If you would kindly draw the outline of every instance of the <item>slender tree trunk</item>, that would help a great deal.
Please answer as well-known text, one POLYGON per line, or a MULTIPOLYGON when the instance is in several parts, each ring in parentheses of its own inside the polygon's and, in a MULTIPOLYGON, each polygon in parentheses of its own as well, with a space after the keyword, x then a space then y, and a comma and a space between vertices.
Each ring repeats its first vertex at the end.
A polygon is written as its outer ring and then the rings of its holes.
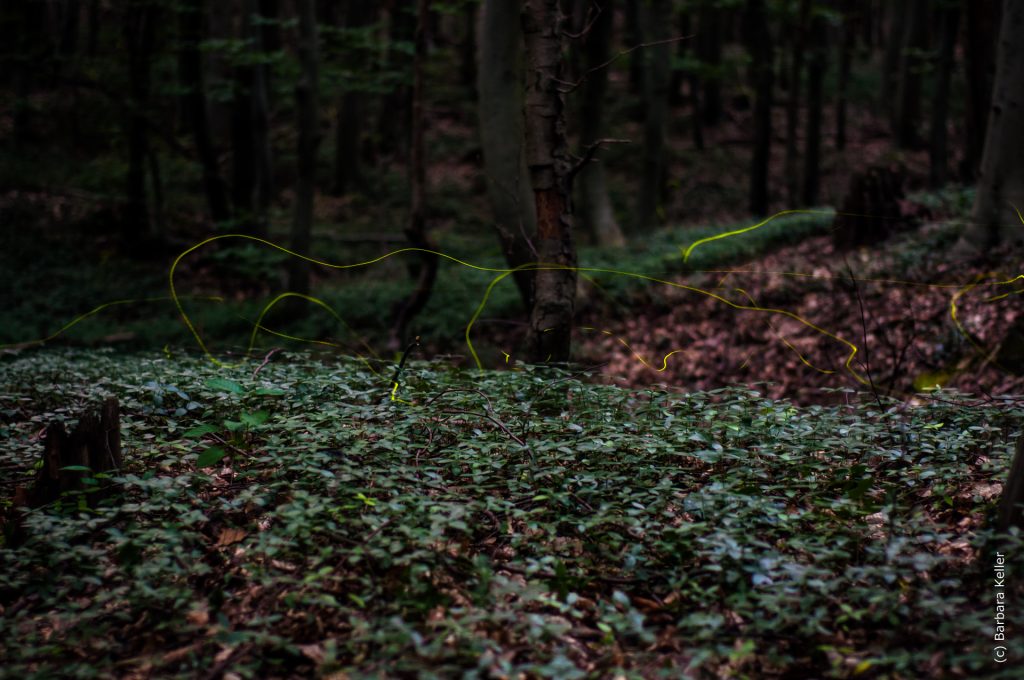
POLYGON ((223 222, 231 219, 225 185, 221 177, 218 165, 218 155, 212 141, 209 125, 200 47, 204 34, 203 26, 205 14, 205 0, 184 0, 179 11, 179 30, 181 49, 179 60, 180 76, 184 92, 182 98, 185 117, 190 127, 203 174, 203 184, 211 217, 214 222, 223 222))
POLYGON ((792 32, 792 58, 790 64, 789 87, 786 109, 786 143, 784 173, 786 180, 787 197, 790 207, 797 207, 800 203, 799 142, 798 138, 805 43, 809 13, 809 0, 800 0, 796 26, 792 32))
MULTIPOLYGON (((625 32, 627 41, 630 48, 645 42, 646 39, 640 25, 639 12, 641 3, 646 0, 625 0, 625 32)), ((641 92, 643 78, 643 59, 642 50, 635 50, 629 56, 629 87, 631 92, 641 92)))
MULTIPOLYGON (((614 18, 614 5, 612 0, 605 0, 600 13, 596 18, 585 38, 584 53, 584 69, 592 72, 584 82, 582 94, 581 137, 585 146, 594 144, 604 135, 605 121, 604 111, 608 80, 607 68, 597 68, 607 62, 610 57, 610 47, 614 18)), ((608 193, 604 166, 598 161, 582 169, 579 176, 581 204, 581 221, 599 246, 624 246, 625 240, 615 216, 608 193)))
POLYGON ((463 15, 464 27, 462 39, 459 47, 460 57, 460 76, 464 88, 471 93, 475 93, 476 83, 476 65, 477 43, 476 29, 477 23, 477 3, 467 3, 463 9, 463 15))
POLYGON ((948 177, 948 142, 947 125, 952 73, 954 64, 956 44, 959 32, 960 20, 960 8, 956 6, 947 6, 941 12, 941 42, 936 79, 936 86, 932 106, 930 126, 930 183, 933 188, 940 188, 946 184, 948 177))
MULTIPOLYGON (((233 128, 234 168, 233 196, 236 216, 242 220, 244 230, 262 237, 267 234, 267 215, 272 191, 271 180, 271 159, 266 81, 267 71, 263 64, 244 64, 236 68, 237 88, 232 109, 233 128)), ((251 56, 255 58, 263 54, 261 29, 251 18, 259 13, 259 0, 245 0, 246 15, 242 21, 242 37, 251 56)))
POLYGON ((905 36, 911 10, 911 2, 917 0, 903 0, 892 7, 892 16, 885 45, 885 50, 883 62, 881 101, 883 110, 889 114, 891 119, 895 118, 897 109, 894 105, 899 84, 900 65, 903 57, 905 36))
POLYGON ((835 143, 837 150, 845 150, 847 137, 847 125, 848 91, 852 62, 852 54, 855 47, 858 21, 862 23, 868 23, 864 13, 865 9, 858 10, 856 0, 844 0, 842 7, 842 21, 839 51, 839 67, 837 88, 836 121, 836 138, 835 143))
MULTIPOLYGON (((403 157, 406 155, 409 138, 407 132, 410 128, 411 100, 411 88, 403 82, 395 86, 393 90, 385 95, 378 126, 381 151, 394 152, 403 157)), ((408 73, 411 66, 411 60, 406 51, 392 48, 402 42, 407 44, 413 41, 415 29, 415 17, 410 11, 415 0, 395 0, 390 11, 390 44, 387 54, 387 68, 408 73)))
POLYGON ((526 50, 526 94, 525 119, 526 157, 535 198, 539 268, 535 275, 534 298, 530 321, 530 354, 536 362, 565 362, 570 358, 576 275, 576 256, 573 240, 570 195, 570 166, 565 134, 563 97, 559 85, 562 68, 562 25, 558 0, 524 0, 522 21, 526 50))
MULTIPOLYGON (((506 261, 511 269, 538 260, 530 240, 536 229, 536 213, 534 199, 526 166, 524 141, 523 38, 520 22, 521 0, 484 0, 480 8, 478 52, 478 101, 479 127, 483 161, 489 199, 494 213, 494 224, 506 261)), ((513 275, 526 310, 532 309, 533 272, 523 269, 513 275)))
POLYGON ((998 38, 1001 9, 1001 0, 964 0, 964 10, 966 22, 965 43, 967 97, 965 157, 960 175, 965 182, 973 182, 977 177, 984 148, 994 80, 996 55, 995 46, 998 38))
MULTIPOLYGON (((366 123, 366 112, 364 101, 368 94, 347 87, 341 95, 336 117, 333 194, 343 195, 354 189, 365 190, 365 181, 362 164, 361 136, 366 123)), ((360 29, 371 25, 377 18, 375 4, 362 2, 349 2, 345 19, 346 29, 360 29)), ((366 69, 371 68, 361 53, 359 58, 352 66, 358 69, 366 69)))
POLYGON ((761 216, 768 214, 770 201, 769 186, 769 168, 771 152, 772 124, 772 107, 774 80, 774 48, 764 0, 747 0, 745 22, 746 41, 752 58, 751 74, 755 91, 754 124, 754 145, 751 171, 750 210, 754 215, 761 216))
POLYGON ((722 45, 723 33, 722 10, 712 3, 705 2, 701 5, 698 16, 698 30, 696 46, 697 56, 704 66, 712 71, 712 75, 706 75, 701 79, 702 101, 702 123, 708 127, 714 127, 721 121, 723 110, 721 90, 721 81, 719 71, 722 64, 722 45))
POLYGON ((807 131, 804 160, 802 201, 805 206, 813 206, 818 204, 820 199, 820 173, 822 126, 824 102, 824 79, 827 67, 828 26, 824 17, 820 15, 815 16, 811 24, 811 52, 808 73, 808 106, 807 131))
POLYGON ((439 257, 436 253, 436 247, 429 238, 426 225, 425 189, 426 185, 424 131, 426 120, 424 102, 424 66, 427 56, 427 28, 430 15, 428 0, 417 0, 417 23, 414 37, 415 49, 413 66, 412 123, 409 166, 411 191, 410 219, 405 234, 410 247, 433 252, 421 252, 416 285, 412 294, 399 305, 391 334, 389 349, 397 350, 408 342, 408 327, 412 320, 423 310, 430 298, 438 271, 439 257))
MULTIPOLYGON (((644 61, 643 83, 644 119, 644 168, 637 202, 635 231, 651 229, 660 220, 659 215, 663 215, 662 207, 665 181, 665 128, 668 116, 668 89, 670 82, 671 45, 664 43, 654 44, 642 50, 644 61)), ((669 38, 669 0, 648 0, 639 6, 641 29, 649 42, 657 43, 669 38)))
POLYGON ((922 144, 918 131, 920 126, 923 55, 927 47, 929 4, 928 0, 912 0, 908 21, 904 37, 904 46, 900 62, 896 115, 894 121, 894 133, 898 146, 906 149, 917 148, 922 144))
MULTIPOLYGON (((299 25, 298 56, 300 73, 295 90, 296 109, 298 118, 297 164, 298 173, 296 189, 295 214, 291 238, 291 250, 307 256, 310 252, 315 191, 316 151, 319 140, 318 99, 318 39, 316 21, 315 0, 296 0, 299 25)), ((309 262, 292 257, 289 275, 289 286, 292 292, 308 294, 310 287, 310 273, 309 262)))
POLYGON ((961 238, 957 249, 962 252, 983 252, 999 242, 1020 242, 1024 233, 1024 225, 1020 216, 1024 211, 1024 156, 1021 152, 1024 147, 1024 52, 1019 43, 1024 27, 1024 0, 1005 0, 998 44, 996 77, 980 176, 971 221, 961 238))
POLYGON ((129 99, 126 112, 126 127, 129 161, 126 179, 126 201, 122 226, 124 241, 133 249, 138 247, 150 231, 146 186, 146 163, 149 152, 149 143, 146 117, 149 109, 151 69, 157 23, 159 19, 157 6, 146 2, 137 2, 130 5, 124 9, 123 36, 127 47, 129 66, 129 99))

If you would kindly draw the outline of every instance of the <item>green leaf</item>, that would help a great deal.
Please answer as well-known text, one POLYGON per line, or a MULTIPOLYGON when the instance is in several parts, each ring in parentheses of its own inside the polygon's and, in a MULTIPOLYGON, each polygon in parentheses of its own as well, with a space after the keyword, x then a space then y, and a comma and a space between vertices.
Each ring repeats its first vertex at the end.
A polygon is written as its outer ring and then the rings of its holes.
POLYGON ((245 393, 245 388, 237 382, 221 378, 211 378, 206 381, 206 386, 219 391, 228 392, 241 395, 245 393))
POLYGON ((90 467, 79 465, 71 465, 60 468, 61 471, 69 471, 88 472, 92 471, 90 467))
POLYGON ((198 457, 196 463, 197 468, 201 468, 213 466, 223 459, 228 453, 221 447, 215 446, 205 449, 198 457))
POLYGON ((182 436, 190 438, 198 438, 204 435, 217 432, 219 428, 210 424, 201 424, 185 432, 182 436))
POLYGON ((269 416, 267 411, 260 410, 255 412, 247 413, 242 413, 240 416, 240 421, 245 425, 249 427, 254 427, 266 422, 269 416))

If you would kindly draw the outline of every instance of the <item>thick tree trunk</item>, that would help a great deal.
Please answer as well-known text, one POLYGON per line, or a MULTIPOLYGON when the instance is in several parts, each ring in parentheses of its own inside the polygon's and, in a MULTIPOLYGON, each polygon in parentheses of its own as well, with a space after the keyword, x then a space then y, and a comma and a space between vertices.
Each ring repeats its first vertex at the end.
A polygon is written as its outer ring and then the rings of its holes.
POLYGON ((182 97, 183 113, 190 127, 203 174, 203 184, 211 217, 214 222, 224 222, 231 218, 225 185, 220 175, 217 152, 213 144, 210 132, 200 45, 204 38, 203 26, 205 14, 205 0, 184 0, 179 11, 179 28, 181 47, 179 58, 180 76, 184 93, 182 97))
MULTIPOLYGON (((597 68, 610 59, 610 47, 614 18, 614 6, 612 0, 606 0, 585 38, 584 55, 584 70, 596 69, 584 80, 582 96, 581 136, 584 146, 595 144, 604 135, 605 121, 604 114, 608 80, 607 68, 597 68)), ((582 223, 598 245, 615 247, 625 245, 625 240, 615 216, 608 193, 604 166, 599 161, 583 168, 579 176, 581 205, 580 212, 582 223)))
POLYGON ((898 146, 905 149, 920 148, 921 140, 919 133, 921 114, 921 97, 924 61, 923 56, 928 44, 928 28, 929 4, 928 0, 912 0, 905 32, 899 70, 899 85, 897 93, 897 107, 894 120, 894 133, 898 146))
POLYGON ((1020 215, 1024 210, 1024 123, 1024 51, 1018 43, 1024 27, 1024 0, 1005 0, 998 46, 996 77, 979 182, 973 207, 972 220, 961 238, 958 250, 981 252, 1000 242, 1019 242, 1024 234, 1024 227, 1020 215))
POLYGON ((954 64, 956 44, 960 25, 960 7, 950 6, 941 11, 941 43, 936 74, 936 83, 932 106, 930 125, 930 183, 933 188, 940 188, 946 184, 948 177, 948 142, 947 125, 952 73, 954 64))
POLYGON ((813 20, 810 27, 811 39, 811 52, 808 73, 808 103, 807 132, 804 158, 802 202, 806 206, 816 206, 820 199, 820 173, 822 126, 824 102, 824 79, 827 68, 828 25, 824 17, 818 14, 813 20))
POLYGON ((668 90, 670 82, 671 47, 668 43, 656 44, 669 38, 670 17, 668 0, 648 0, 640 4, 639 15, 641 29, 651 46, 642 50, 644 64, 642 89, 644 106, 644 145, 643 152, 644 164, 636 211, 635 230, 639 232, 652 228, 660 219, 665 183, 665 131, 668 115, 668 90))
POLYGON ((804 53, 809 12, 809 0, 800 0, 797 23, 792 32, 791 47, 792 52, 789 75, 789 89, 786 107, 786 143, 784 173, 786 180, 787 199, 791 208, 797 207, 800 203, 799 141, 798 136, 803 75, 804 53))
POLYGON ((424 65, 427 55, 427 30, 430 14, 427 0, 417 0, 417 23, 414 40, 415 48, 413 68, 412 119, 409 168, 411 191, 410 220, 405 232, 409 246, 431 252, 421 252, 416 285, 411 295, 399 305, 391 332, 389 349, 396 350, 407 344, 408 325, 425 307, 431 295, 437 275, 439 260, 435 246, 428 237, 426 222, 425 188, 426 184, 424 136, 426 118, 424 108, 424 65))
MULTIPOLYGON (((310 252, 315 191, 316 150, 319 140, 318 99, 318 75, 317 32, 315 8, 315 0, 296 0, 299 24, 298 51, 300 74, 295 90, 295 97, 298 122, 297 161, 298 175, 297 179, 295 213, 291 238, 291 250, 307 256, 310 252)), ((293 293, 308 294, 310 287, 310 263, 293 257, 289 273, 289 287, 293 293)))
POLYGON ((537 225, 538 270, 535 274, 534 298, 530 321, 530 354, 535 362, 565 362, 570 358, 572 327, 576 281, 576 257, 572 234, 570 194, 570 167, 564 125, 563 97, 559 87, 562 68, 562 30, 558 0, 524 0, 522 21, 526 50, 526 94, 525 119, 526 157, 535 198, 537 225))
MULTIPOLYGON (((523 37, 520 25, 521 0, 484 0, 480 9, 478 69, 477 85, 480 140, 488 194, 494 215, 494 224, 506 261, 511 269, 537 260, 529 241, 536 230, 536 216, 534 198, 526 168, 524 142, 523 37)), ((526 310, 532 307, 533 271, 521 270, 513 276, 526 310)))
POLYGON ((774 48, 764 0, 747 0, 745 16, 745 26, 746 40, 752 59, 751 74, 755 92, 754 123, 754 144, 751 171, 750 210, 754 215, 761 216, 768 214, 770 201, 769 186, 769 168, 771 153, 772 123, 772 106, 774 82, 774 48))
POLYGON ((1024 531, 1024 437, 1019 437, 1017 441, 1008 478, 1001 497, 996 524, 997 531, 1007 532, 1012 526, 1024 531))
POLYGON ((964 161, 960 173, 963 181, 972 182, 977 178, 985 143, 996 65, 996 46, 998 39, 1001 10, 1001 0, 964 0, 964 10, 966 22, 965 43, 967 100, 966 123, 967 136, 964 161))

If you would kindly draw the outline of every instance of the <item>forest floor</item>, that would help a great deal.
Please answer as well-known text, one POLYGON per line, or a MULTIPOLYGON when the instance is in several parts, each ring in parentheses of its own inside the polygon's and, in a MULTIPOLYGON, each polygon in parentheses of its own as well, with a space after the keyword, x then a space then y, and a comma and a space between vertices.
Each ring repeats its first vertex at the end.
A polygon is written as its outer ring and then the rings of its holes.
POLYGON ((411 362, 391 390, 391 365, 289 355, 221 369, 199 357, 49 349, 0 360, 0 487, 4 499, 31 482, 47 422, 69 421, 110 394, 121 399, 125 470, 82 488, 112 485, 115 493, 97 504, 87 492, 73 492, 55 505, 25 513, 6 506, 8 532, 20 521, 26 540, 0 549, 0 678, 97 677, 331 677, 653 678, 658 677, 1010 677, 1023 641, 1016 627, 1007 639, 1011 662, 999 667, 991 659, 995 551, 1011 562, 1021 558, 1020 536, 996 535, 990 523, 1024 410, 1017 404, 981 404, 950 391, 907 410, 900 401, 848 395, 849 405, 799 407, 743 386, 689 394, 594 385, 554 369, 469 372, 434 362, 411 362))

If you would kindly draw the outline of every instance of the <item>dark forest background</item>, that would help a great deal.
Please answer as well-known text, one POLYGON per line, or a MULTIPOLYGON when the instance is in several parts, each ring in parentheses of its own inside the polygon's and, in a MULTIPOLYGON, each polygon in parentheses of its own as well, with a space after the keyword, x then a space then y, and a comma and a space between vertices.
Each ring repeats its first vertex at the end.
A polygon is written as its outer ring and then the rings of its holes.
MULTIPOLYGON (((798 248, 776 264, 794 274, 887 276, 950 286, 996 269, 1013 278, 1011 244, 1021 233, 1020 54, 1011 37, 1020 7, 1013 1, 689 0, 366 2, 21 0, 2 9, 0 200, 5 249, 3 342, 15 345, 42 339, 101 303, 167 296, 166 273, 178 252, 217 234, 251 234, 330 263, 360 263, 405 247, 435 250, 485 267, 521 269, 495 286, 474 328, 486 363, 520 360, 610 363, 609 375, 643 381, 666 353, 694 343, 708 345, 675 357, 667 374, 695 387, 751 378, 800 382, 807 363, 841 369, 835 351, 811 359, 757 330, 736 332, 734 310, 717 311, 627 276, 571 270, 577 264, 723 288, 722 281, 696 270, 735 267, 785 246, 798 248), (825 212, 782 217, 760 230, 697 250, 697 260, 683 262, 682 251, 695 240, 796 208, 825 212), (894 265, 886 238, 924 227, 916 249, 894 265)), ((337 345, 349 352, 397 352, 419 335, 425 355, 456 354, 470 361, 461 335, 495 274, 481 273, 429 254, 408 252, 365 267, 338 270, 310 264, 254 241, 225 238, 184 257, 175 275, 201 336, 225 351, 240 351, 259 317, 263 347, 289 342, 266 330, 337 345), (269 300, 286 291, 293 294, 261 317, 269 300)), ((868 319, 828 317, 854 304, 814 304, 808 288, 746 276, 742 304, 783 306, 823 326, 868 338, 899 325, 907 301, 889 286, 856 290, 869 304, 868 319)), ((172 304, 156 300, 110 307, 67 330, 61 341, 134 347, 195 346, 172 304)), ((941 318, 944 292, 922 306, 937 340, 901 364, 920 329, 895 332, 885 377, 895 389, 909 389, 921 375, 956 374, 970 339, 941 318)), ((1017 314, 1012 309, 981 313, 973 336, 993 346, 1003 342, 1017 314)))

